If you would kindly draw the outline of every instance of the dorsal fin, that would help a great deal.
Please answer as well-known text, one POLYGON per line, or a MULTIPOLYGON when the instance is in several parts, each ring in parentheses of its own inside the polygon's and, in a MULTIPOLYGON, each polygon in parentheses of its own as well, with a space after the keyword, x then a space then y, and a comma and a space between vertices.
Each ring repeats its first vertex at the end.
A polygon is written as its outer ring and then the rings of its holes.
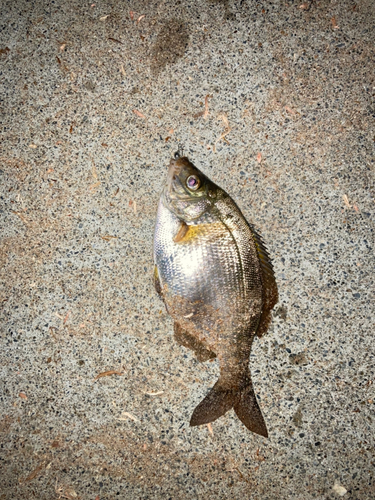
POLYGON ((272 264, 266 248, 260 236, 252 225, 251 228, 261 268, 262 285, 262 297, 263 307, 257 331, 258 338, 266 333, 271 320, 271 311, 272 309, 278 301, 278 291, 272 264))

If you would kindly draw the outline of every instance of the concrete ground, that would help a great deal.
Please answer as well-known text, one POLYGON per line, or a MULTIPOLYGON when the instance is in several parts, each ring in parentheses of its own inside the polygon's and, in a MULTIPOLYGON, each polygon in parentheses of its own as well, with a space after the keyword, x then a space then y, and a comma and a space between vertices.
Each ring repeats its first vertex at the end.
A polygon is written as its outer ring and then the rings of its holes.
POLYGON ((258 499, 374 499, 374 273, 375 3, 371 0, 271 0, 162 0, 156 1, 2 0, 0 43, 1 126, 1 299, 0 499, 258 499), (269 431, 269 440, 248 432, 231 411, 211 426, 189 428, 190 414, 219 376, 217 362, 200 364, 188 350, 174 343, 171 321, 152 286, 152 242, 157 203, 169 160, 180 142, 189 158, 236 200, 246 217, 260 229, 272 257, 280 293, 269 334, 254 343, 250 364, 255 388, 269 431))

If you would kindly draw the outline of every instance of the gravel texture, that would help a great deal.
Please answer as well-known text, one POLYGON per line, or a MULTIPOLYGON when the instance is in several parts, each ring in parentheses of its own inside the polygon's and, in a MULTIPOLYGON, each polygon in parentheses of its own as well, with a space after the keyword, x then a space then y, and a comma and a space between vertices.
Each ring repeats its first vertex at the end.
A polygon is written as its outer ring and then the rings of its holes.
POLYGON ((374 277, 375 3, 371 0, 294 1, 168 0, 151 1, 5 0, 1 2, 0 58, 1 134, 0 171, 1 232, 0 499, 195 499, 374 499, 374 277), (191 160, 235 199, 246 217, 261 231, 273 260, 280 297, 268 335, 255 340, 250 362, 254 385, 270 434, 269 440, 248 432, 231 411, 211 426, 189 428, 190 414, 219 376, 217 362, 202 364, 174 341, 172 323, 152 286, 152 241, 156 208, 167 165, 179 142, 191 160), (95 379, 101 372, 117 372, 95 379))

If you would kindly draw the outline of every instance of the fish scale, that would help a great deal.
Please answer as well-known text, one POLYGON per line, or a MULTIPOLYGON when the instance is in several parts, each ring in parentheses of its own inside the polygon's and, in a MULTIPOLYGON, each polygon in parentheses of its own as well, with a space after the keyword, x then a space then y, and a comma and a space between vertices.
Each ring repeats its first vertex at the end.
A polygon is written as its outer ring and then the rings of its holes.
POLYGON ((235 203, 226 192, 213 183, 185 157, 171 159, 167 178, 158 207, 154 238, 155 285, 175 323, 175 338, 180 344, 193 350, 201 362, 217 356, 220 366, 220 378, 210 392, 194 411, 190 424, 197 425, 214 421, 231 408, 249 429, 264 436, 269 435, 254 392, 248 365, 252 342, 256 334, 260 335, 266 332, 271 317, 270 312, 279 297, 270 259, 261 239, 244 217, 235 203))

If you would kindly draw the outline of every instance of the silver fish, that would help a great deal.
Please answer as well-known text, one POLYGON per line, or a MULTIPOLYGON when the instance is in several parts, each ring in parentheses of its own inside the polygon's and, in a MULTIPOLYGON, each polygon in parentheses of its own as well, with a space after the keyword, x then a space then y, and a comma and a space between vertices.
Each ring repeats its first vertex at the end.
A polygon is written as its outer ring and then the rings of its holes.
POLYGON ((254 393, 249 368, 249 358, 254 335, 262 336, 267 330, 271 319, 271 311, 278 300, 278 292, 271 262, 266 249, 259 235, 245 219, 237 206, 227 193, 210 180, 185 157, 176 152, 175 158, 170 161, 168 175, 159 203, 154 238, 154 279, 156 290, 161 296, 169 313, 174 320, 174 334, 178 343, 193 350, 201 362, 217 357, 220 365, 220 377, 212 389, 195 409, 190 422, 191 426, 200 425, 214 421, 232 408, 248 429, 263 436, 268 437, 267 428, 254 393))

